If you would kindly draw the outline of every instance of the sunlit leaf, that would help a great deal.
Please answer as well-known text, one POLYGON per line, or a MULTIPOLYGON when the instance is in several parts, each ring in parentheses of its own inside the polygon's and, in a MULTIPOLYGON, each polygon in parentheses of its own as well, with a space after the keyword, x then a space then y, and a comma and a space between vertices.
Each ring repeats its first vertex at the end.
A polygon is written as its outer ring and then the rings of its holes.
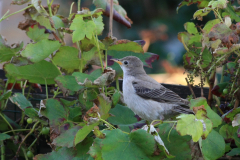
POLYGON ((57 68, 51 63, 44 60, 43 60, 39 62, 31 65, 29 65, 17 67, 15 65, 11 64, 7 64, 4 69, 5 70, 7 74, 5 75, 9 78, 11 78, 21 80, 27 80, 30 82, 34 83, 45 84, 46 81, 48 85, 49 84, 55 84, 54 78, 58 76, 60 74, 57 68))
POLYGON ((58 50, 61 45, 58 41, 55 41, 44 39, 34 44, 28 44, 25 49, 21 53, 23 57, 26 57, 33 62, 35 62, 35 63, 45 59, 46 58, 52 53, 57 50, 58 50))

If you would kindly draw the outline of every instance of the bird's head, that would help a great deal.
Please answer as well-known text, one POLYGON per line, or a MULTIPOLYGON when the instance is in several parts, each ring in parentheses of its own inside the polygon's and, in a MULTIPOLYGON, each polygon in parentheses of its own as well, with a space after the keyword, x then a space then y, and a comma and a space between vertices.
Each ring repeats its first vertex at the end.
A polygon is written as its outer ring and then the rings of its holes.
POLYGON ((121 59, 111 59, 114 61, 119 64, 125 74, 127 73, 128 74, 134 74, 145 73, 144 69, 143 68, 143 64, 141 60, 137 57, 133 56, 128 56, 126 57, 125 57, 121 59))

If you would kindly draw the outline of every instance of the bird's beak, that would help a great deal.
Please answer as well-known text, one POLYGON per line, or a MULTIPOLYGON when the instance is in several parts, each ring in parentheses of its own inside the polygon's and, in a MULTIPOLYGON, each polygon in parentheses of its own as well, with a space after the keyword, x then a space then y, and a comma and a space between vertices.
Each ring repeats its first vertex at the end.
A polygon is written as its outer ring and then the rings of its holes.
POLYGON ((119 64, 120 65, 122 65, 122 62, 116 59, 109 59, 119 64))

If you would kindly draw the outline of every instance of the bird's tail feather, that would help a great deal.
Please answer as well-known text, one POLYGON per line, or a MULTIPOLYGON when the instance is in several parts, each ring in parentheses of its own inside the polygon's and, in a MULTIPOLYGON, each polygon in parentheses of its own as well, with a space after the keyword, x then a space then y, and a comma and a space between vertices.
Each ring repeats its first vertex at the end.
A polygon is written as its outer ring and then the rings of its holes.
POLYGON ((185 107, 179 106, 174 106, 173 111, 180 113, 189 114, 194 114, 194 112, 192 110, 184 108, 185 107))

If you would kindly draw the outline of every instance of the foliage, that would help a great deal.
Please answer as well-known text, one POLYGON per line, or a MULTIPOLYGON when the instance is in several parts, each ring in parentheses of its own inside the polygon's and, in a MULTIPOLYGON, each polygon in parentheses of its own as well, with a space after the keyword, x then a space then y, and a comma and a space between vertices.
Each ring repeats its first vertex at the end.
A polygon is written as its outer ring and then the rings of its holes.
MULTIPOLYGON (((27 1, 13 0, 12 4, 20 5, 26 3, 30 3, 24 10, 25 21, 18 25, 32 41, 24 47, 23 42, 8 46, 4 38, 0 35, 0 62, 6 62, 4 70, 8 79, 1 91, 0 102, 0 125, 1 159, 12 158, 4 153, 6 148, 12 149, 14 157, 32 157, 36 160, 55 159, 96 159, 100 160, 125 159, 197 159, 201 158, 213 160, 223 156, 227 151, 229 156, 240 154, 238 148, 231 149, 229 142, 233 140, 239 148, 240 141, 238 137, 239 113, 238 109, 230 111, 226 116, 232 123, 225 124, 205 98, 191 99, 190 108, 195 114, 182 114, 174 121, 161 121, 157 125, 153 122, 147 126, 145 120, 140 120, 122 101, 122 95, 117 82, 116 88, 109 85, 122 76, 122 69, 110 59, 118 59, 130 55, 139 57, 145 66, 152 67, 151 63, 160 57, 155 54, 143 51, 142 41, 118 40, 109 32, 109 36, 103 39, 98 39, 104 28, 103 15, 110 17, 111 6, 107 0, 93 0, 93 4, 98 8, 92 11, 86 8, 78 9, 78 13, 71 13, 72 7, 68 18, 56 14, 60 5, 47 1, 49 6, 43 7, 38 0, 27 1), (8 100, 15 104, 21 109, 22 117, 19 123, 12 121, 3 112, 9 104, 8 100), (39 108, 35 107, 30 100, 31 95, 31 88, 36 87, 41 90, 41 85, 46 87, 46 99, 42 99, 39 108), (36 149, 37 143, 42 136, 52 148, 52 152, 45 154, 39 154, 36 149), (65 34, 70 34, 75 47, 66 45, 64 37, 65 34), (11 93, 18 83, 22 93, 11 93), (89 68, 94 65, 100 68, 88 74, 89 68), (53 95, 48 95, 50 86, 53 88, 53 95), (67 96, 75 97, 71 101, 66 100, 67 96), (17 144, 14 149, 11 144, 17 144), (64 98, 58 98, 62 94, 64 98), (33 136, 35 140, 28 138, 33 136), (195 154, 196 150, 201 154, 195 154), (25 93, 27 87, 29 92, 25 93)), ((178 8, 194 3, 198 4, 199 10, 194 13, 194 18, 200 20, 209 13, 213 11, 217 18, 206 23, 203 28, 199 28, 192 21, 184 24, 186 31, 179 33, 178 37, 188 52, 183 56, 185 68, 189 71, 189 77, 201 76, 202 80, 212 75, 217 67, 223 65, 227 66, 226 73, 230 75, 232 82, 223 82, 215 85, 211 93, 221 97, 232 97, 239 92, 237 86, 239 74, 239 65, 236 60, 226 63, 233 51, 238 58, 239 23, 233 24, 231 20, 239 21, 230 5, 224 0, 212 1, 208 0, 204 1, 193 0, 192 2, 184 0, 178 8), (228 89, 229 94, 223 93, 223 89, 228 89), (223 18, 228 12, 230 16, 223 18)), ((119 4, 117 0, 113 0, 113 19, 129 28, 132 22, 127 16, 126 12, 119 4)), ((9 17, 8 13, 1 18, 0 22, 9 17)), ((231 103, 236 102, 238 98, 232 98, 231 103)), ((191 84, 194 79, 190 79, 191 84)))

